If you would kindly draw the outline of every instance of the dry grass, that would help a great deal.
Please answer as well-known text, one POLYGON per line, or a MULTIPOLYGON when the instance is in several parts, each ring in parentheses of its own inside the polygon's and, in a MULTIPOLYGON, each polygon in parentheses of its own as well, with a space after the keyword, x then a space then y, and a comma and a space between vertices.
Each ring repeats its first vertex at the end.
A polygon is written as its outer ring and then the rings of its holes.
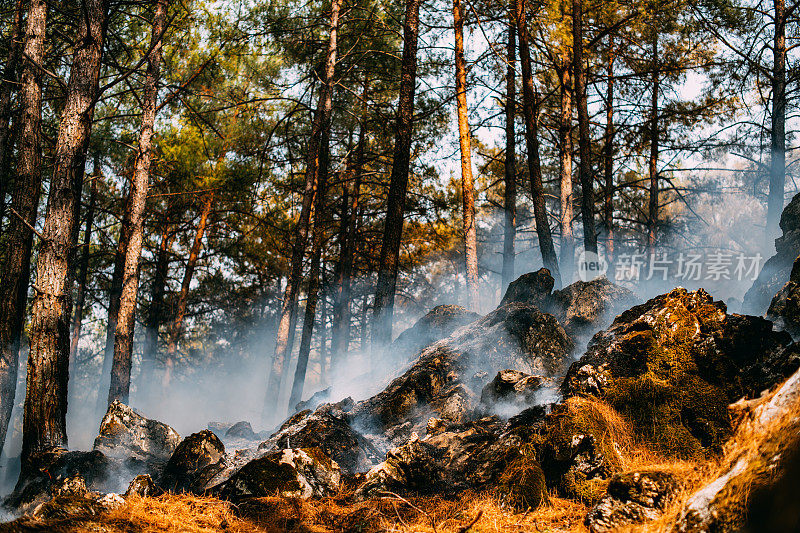
MULTIPOLYGON (((463 492, 455 498, 431 497, 402 497, 388 492, 381 497, 361 502, 352 502, 352 489, 344 489, 339 495, 315 501, 280 498, 258 498, 234 505, 214 498, 167 494, 156 498, 132 498, 122 508, 104 515, 46 524, 18 522, 9 531, 59 531, 123 533, 144 532, 177 532, 198 533, 225 532, 302 533, 329 532, 419 532, 423 533, 553 532, 587 532, 583 522, 588 510, 586 504, 550 495, 550 501, 534 511, 521 512, 502 504, 492 493, 463 492)), ((566 403, 572 417, 583 425, 601 429, 600 439, 614 445, 623 470, 657 470, 671 473, 682 482, 679 494, 659 520, 622 529, 623 533, 650 533, 671 531, 691 494, 727 471, 737 461, 744 458, 756 466, 739 478, 732 488, 735 505, 743 505, 752 485, 761 483, 771 471, 763 459, 786 447, 789 439, 796 439, 800 422, 800 402, 765 428, 753 423, 750 415, 744 417, 719 458, 701 462, 668 459, 648 449, 635 437, 629 424, 611 406, 593 399, 571 398, 566 403)), ((772 398, 770 394, 757 403, 763 404, 772 398)))

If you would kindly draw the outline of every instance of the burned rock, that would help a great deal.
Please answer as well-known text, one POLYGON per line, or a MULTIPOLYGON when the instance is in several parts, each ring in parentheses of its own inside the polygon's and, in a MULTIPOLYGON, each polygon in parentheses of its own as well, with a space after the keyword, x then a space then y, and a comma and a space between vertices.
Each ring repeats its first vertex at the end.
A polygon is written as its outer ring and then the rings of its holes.
POLYGON ((128 406, 116 400, 110 406, 101 423, 99 434, 94 443, 94 450, 99 451, 109 457, 120 459, 133 463, 140 463, 157 469, 165 464, 177 447, 180 441, 178 433, 166 424, 146 418, 128 406))
POLYGON ((201 492, 207 479, 203 479, 203 473, 206 468, 219 462, 225 453, 225 447, 218 437, 209 430, 204 430, 186 437, 178 446, 165 466, 161 482, 161 486, 170 491, 178 492, 182 491, 201 492))
POLYGON ((724 303, 714 300, 702 289, 692 292, 676 289, 620 314, 608 329, 594 336, 585 355, 571 366, 562 385, 563 396, 594 395, 604 400, 630 420, 637 433, 662 452, 684 458, 701 456, 708 450, 717 450, 731 430, 726 406, 744 396, 753 397, 786 377, 797 367, 798 361, 787 355, 786 347, 791 341, 789 334, 772 331, 771 323, 761 318, 727 313, 724 303))
POLYGON ((135 495, 141 497, 156 497, 163 493, 163 490, 157 486, 150 476, 145 474, 137 476, 131 481, 124 495, 126 499, 135 495))
POLYGON ((555 318, 531 305, 510 302, 451 336, 423 350, 416 362, 401 376, 395 379, 384 391, 357 405, 349 417, 361 427, 373 428, 375 433, 386 434, 394 444, 404 443, 413 432, 422 433, 429 418, 441 418, 460 424, 471 419, 478 404, 481 392, 487 382, 472 378, 480 372, 496 373, 510 368, 533 374, 551 376, 564 372, 573 344, 555 318))
POLYGON ((235 439, 256 440, 260 437, 254 432, 250 423, 246 421, 241 421, 232 425, 225 433, 226 437, 235 439))
POLYGON ((525 274, 521 276, 509 285, 500 303, 500 307, 512 303, 517 303, 533 305, 543 310, 546 308, 552 290, 554 286, 554 279, 547 268, 542 268, 537 271, 525 274))
POLYGON ((404 444, 389 451, 385 460, 367 473, 365 482, 357 491, 358 496, 364 498, 373 496, 385 491, 396 491, 415 494, 452 493, 469 488, 485 487, 497 481, 508 464, 517 457, 514 437, 503 434, 504 424, 497 417, 488 417, 468 424, 451 426, 446 431, 436 432, 421 439, 415 434, 404 444))
POLYGON ((560 290, 554 291, 548 300, 544 309, 555 316, 568 334, 574 339, 591 335, 599 329, 609 324, 616 315, 641 301, 629 290, 614 284, 605 277, 601 277, 588 282, 578 281, 560 290))
POLYGON ((479 314, 472 312, 463 307, 456 305, 438 305, 421 318, 411 327, 401 333, 390 346, 389 352, 395 354, 407 360, 419 353, 422 349, 441 339, 448 337, 458 328, 471 323, 480 318, 479 314))
POLYGON ((480 402, 484 406, 489 407, 501 404, 518 407, 531 405, 537 403, 543 388, 552 384, 553 380, 540 376, 535 376, 514 370, 508 369, 500 372, 482 389, 480 402))
POLYGON ((325 403, 330 402, 331 398, 332 387, 327 388, 316 392, 307 400, 299 402, 295 407, 295 412, 300 412, 306 410, 313 410, 325 403))
POLYGON ((635 471, 615 475, 610 481, 606 496, 588 512, 586 523, 592 533, 602 533, 620 530, 625 526, 654 520, 661 516, 669 503, 677 496, 679 486, 673 475, 662 471, 635 471))
POLYGON ((40 521, 53 521, 96 516, 122 507, 126 503, 122 497, 115 493, 103 494, 91 492, 80 494, 63 494, 55 496, 50 500, 37 506, 32 513, 33 518, 40 521))
POLYGON ((785 284, 790 277, 794 261, 800 254, 800 194, 797 194, 783 210, 779 224, 782 234, 775 242, 776 254, 766 261, 757 278, 745 295, 743 301, 743 308, 744 312, 761 315, 766 311, 773 297, 785 284))
POLYGON ((99 451, 85 452, 78 451, 70 452, 62 448, 53 448, 37 454, 31 458, 31 463, 23 472, 14 490, 3 503, 7 507, 25 512, 50 499, 51 492, 87 489, 102 492, 112 492, 120 490, 119 481, 130 470, 122 462, 107 457, 99 451))
POLYGON ((338 491, 340 480, 340 469, 337 463, 329 458, 318 448, 304 448, 302 449, 286 449, 273 452, 247 463, 223 484, 212 489, 211 492, 227 499, 237 499, 245 497, 257 497, 274 496, 293 497, 305 499, 329 495, 338 491))
POLYGON ((790 333, 795 338, 800 337, 800 255, 794 262, 789 280, 777 294, 773 298, 767 313, 767 318, 774 321, 776 325, 790 333))
POLYGON ((315 412, 303 411, 293 416, 282 425, 277 432, 259 446, 259 451, 263 452, 287 448, 318 448, 337 463, 347 474, 366 471, 373 465, 378 463, 382 454, 372 443, 350 426, 345 413, 334 404, 327 404, 315 412))

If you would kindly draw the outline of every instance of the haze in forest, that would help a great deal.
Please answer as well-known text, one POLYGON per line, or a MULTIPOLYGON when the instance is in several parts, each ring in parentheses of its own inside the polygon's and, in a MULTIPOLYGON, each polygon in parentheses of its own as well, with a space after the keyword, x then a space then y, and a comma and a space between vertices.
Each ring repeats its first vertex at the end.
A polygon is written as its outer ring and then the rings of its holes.
POLYGON ((599 253, 607 265, 605 276, 646 299, 676 287, 704 288, 734 311, 762 315, 766 309, 748 309, 743 297, 774 248, 782 209, 797 192, 798 9, 782 0, 626 1, 392 2, 373 0, 202 2, 92 0, 56 8, 43 0, 0 1, 2 88, 0 92, 0 349, 0 439, 9 487, 39 453, 54 446, 89 449, 109 403, 117 399, 188 434, 217 422, 251 421, 258 431, 271 431, 314 393, 332 388, 327 400, 368 398, 411 362, 392 352, 392 340, 438 304, 456 304, 483 315, 497 307, 507 286, 520 275, 546 267, 559 289, 582 279, 579 272, 585 252, 599 253), (695 280, 682 270, 690 254, 703 271, 695 280))

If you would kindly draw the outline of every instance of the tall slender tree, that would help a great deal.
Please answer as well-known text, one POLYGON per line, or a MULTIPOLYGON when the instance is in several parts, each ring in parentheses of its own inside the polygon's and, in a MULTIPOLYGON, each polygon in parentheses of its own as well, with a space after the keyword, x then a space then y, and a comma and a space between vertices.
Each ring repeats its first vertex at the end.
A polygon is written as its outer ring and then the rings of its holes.
POLYGON ((515 7, 512 3, 509 7, 509 21, 507 33, 506 60, 505 139, 506 143, 504 163, 504 241, 503 245, 502 288, 503 292, 514 279, 515 271, 515 251, 517 204, 516 169, 516 140, 515 135, 516 103, 516 36, 515 7))
POLYGON ((561 286, 561 277, 557 258, 548 219, 544 195, 539 156, 538 122, 539 106, 533 80, 527 24, 525 0, 516 0, 516 15, 520 49, 520 61, 522 69, 523 93, 523 106, 526 128, 526 141, 533 205, 540 250, 544 266, 549 269, 556 282, 556 286, 561 286))
POLYGON ((613 201, 615 192, 614 175, 614 141, 615 135, 614 112, 614 86, 615 82, 614 71, 614 61, 615 57, 614 38, 613 34, 608 35, 608 50, 606 79, 606 95, 605 99, 606 115, 605 137, 603 150, 604 172, 604 226, 606 234, 606 255, 609 262, 613 262, 615 252, 614 217, 614 205, 613 201))
POLYGON ((0 86, 0 232, 2 232, 2 222, 5 216, 7 187, 11 179, 10 165, 11 161, 11 137, 12 93, 17 84, 18 67, 22 48, 23 15, 24 7, 23 0, 16 0, 11 31, 9 38, 8 57, 2 75, 3 82, 0 86))
POLYGON ((650 255, 655 253, 659 212, 659 177, 658 170, 659 148, 659 93, 660 89, 659 48, 658 8, 654 4, 652 13, 651 30, 651 95, 649 135, 650 147, 650 152, 648 160, 649 182, 648 225, 647 248, 650 255))
POLYGON ((378 276, 373 307, 372 334, 372 349, 381 349, 391 340, 395 293, 397 282, 406 196, 408 187, 414 115, 414 103, 416 87, 417 57, 420 0, 406 0, 406 10, 403 34, 404 46, 402 58, 400 89, 395 130, 395 141, 387 204, 387 212, 384 225, 378 269, 378 276))
POLYGON ((597 253, 597 239, 594 221, 594 178, 592 173, 590 128, 588 110, 585 67, 583 55, 584 50, 583 33, 583 0, 573 0, 572 20, 573 24, 573 70, 574 88, 577 101, 579 133, 580 178, 581 188, 581 213, 583 224, 584 248, 586 252, 597 253))
POLYGON ((142 100, 142 119, 130 195, 128 223, 128 246, 125 252, 124 271, 119 310, 116 323, 113 361, 108 399, 110 404, 115 399, 127 403, 129 398, 136 305, 139 285, 140 261, 144 235, 145 210, 150 177, 150 170, 152 159, 154 126, 156 113, 162 51, 163 36, 167 28, 167 20, 168 0, 156 0, 154 11, 149 55, 142 100))
POLYGON ((770 237, 778 233, 778 223, 783 209, 786 172, 786 69, 786 34, 787 12, 784 0, 773 0, 773 10, 774 32, 772 49, 773 61, 771 80, 772 97, 770 141, 771 150, 770 173, 767 219, 767 232, 770 237))
POLYGON ((77 353, 82 330, 83 318, 87 289, 89 265, 91 256, 91 244, 97 197, 97 182, 101 176, 101 161, 99 153, 95 152, 93 159, 93 175, 90 181, 90 193, 89 202, 86 212, 83 241, 77 273, 77 290, 75 307, 73 315, 70 354, 70 361, 74 362, 77 353))
POLYGON ((323 82, 317 109, 314 115, 306 160, 306 171, 302 202, 299 218, 296 226, 292 250, 291 271, 283 297, 273 357, 268 378, 265 402, 265 413, 276 413, 282 378, 291 348, 290 338, 295 328, 298 296, 302 279, 302 267, 307 245, 311 212, 316 192, 321 145, 324 129, 330 122, 335 81, 335 68, 337 60, 337 43, 340 11, 342 0, 331 0, 329 35, 324 72, 321 77, 323 82))
POLYGON ((564 280, 568 283, 574 271, 574 252, 575 248, 573 227, 574 207, 574 192, 572 175, 573 161, 572 117, 573 113, 572 82, 570 74, 570 63, 567 52, 566 47, 561 52, 555 68, 559 78, 559 117, 558 130, 560 214, 561 242, 560 257, 564 280))
POLYGON ((95 105, 99 95, 99 80, 109 7, 108 0, 87 0, 82 3, 75 49, 56 142, 54 164, 43 230, 42 243, 37 262, 36 291, 32 307, 30 346, 27 370, 27 391, 24 405, 21 479, 26 473, 36 452, 55 446, 63 446, 67 444, 66 421, 68 369, 70 344, 69 327, 71 312, 71 279, 77 233, 75 229, 87 150, 95 105))
POLYGON ((0 388, 0 448, 4 443, 14 403, 17 380, 19 347, 22 334, 24 312, 30 278, 30 265, 33 234, 41 188, 41 167, 42 73, 38 67, 44 60, 48 9, 46 0, 30 0, 25 28, 20 95, 21 112, 15 184, 6 241, 7 249, 3 256, 2 274, 3 282, 0 286, 0 388))
MULTIPOLYGON (((178 350, 178 344, 183 334, 189 295, 189 291, 203 244, 203 239, 211 214, 215 196, 215 191, 213 190, 203 195, 202 206, 194 239, 188 255, 181 286, 176 298, 174 314, 169 334, 165 363, 165 370, 162 381, 162 387, 165 391, 170 384, 178 350)), ((113 399, 109 393, 109 403, 113 399)))
POLYGON ((461 0, 453 0, 453 12, 455 43, 455 76, 456 100, 461 160, 461 183, 463 228, 464 232, 465 268, 469 305, 473 310, 478 310, 478 269, 477 246, 477 231, 475 219, 475 190, 471 159, 471 135, 468 117, 468 111, 466 91, 466 67, 464 55, 464 41, 463 32, 464 20, 461 0))

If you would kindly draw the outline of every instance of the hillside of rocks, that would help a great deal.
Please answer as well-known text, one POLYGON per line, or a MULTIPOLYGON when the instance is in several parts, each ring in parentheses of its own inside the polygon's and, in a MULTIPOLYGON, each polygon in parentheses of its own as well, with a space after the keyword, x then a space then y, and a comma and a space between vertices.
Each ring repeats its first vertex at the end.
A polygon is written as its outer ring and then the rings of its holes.
MULTIPOLYGON (((248 422, 210 424, 208 429, 181 437, 170 427, 116 401, 108 408, 91 451, 47 450, 3 504, 21 517, 9 528, 42 528, 55 519, 67 524, 113 515, 149 499, 208 497, 250 510, 268 501, 323 502, 308 508, 299 503, 281 513, 306 513, 286 522, 299 531, 313 522, 324 531, 338 531, 321 517, 334 500, 339 510, 378 509, 388 498, 420 510, 433 501, 462 501, 466 494, 484 494, 496 508, 515 516, 567 508, 580 514, 580 522, 564 521, 563 530, 614 531, 643 524, 674 531, 753 531, 752 516, 772 515, 776 506, 792 507, 780 497, 797 467, 797 422, 800 411, 800 348, 792 339, 798 328, 797 297, 800 267, 797 262, 773 298, 767 317, 729 313, 725 304, 703 290, 676 289, 643 302, 631 292, 602 278, 553 291, 553 280, 546 268, 524 275, 510 285, 499 306, 483 317, 454 306, 436 308, 395 341, 394 350, 404 352, 398 376, 376 395, 360 401, 319 395, 269 433, 256 433, 248 422)), ((480 526, 482 510, 472 527, 480 526)))

